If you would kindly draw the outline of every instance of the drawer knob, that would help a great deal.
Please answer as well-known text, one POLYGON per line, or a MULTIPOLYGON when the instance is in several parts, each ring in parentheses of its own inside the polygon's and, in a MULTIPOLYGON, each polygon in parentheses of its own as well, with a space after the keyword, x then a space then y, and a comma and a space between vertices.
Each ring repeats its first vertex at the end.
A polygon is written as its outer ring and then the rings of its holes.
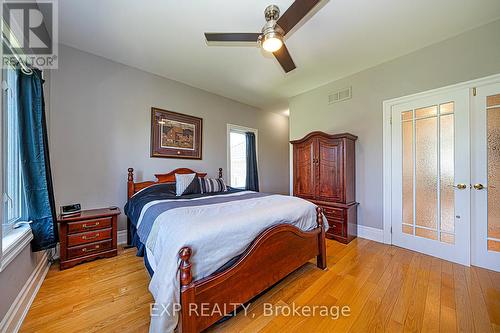
POLYGON ((86 235, 82 236, 82 239, 85 240, 90 240, 95 239, 99 237, 99 233, 95 234, 95 235, 91 237, 87 237, 86 235))
POLYGON ((92 252, 97 250, 101 247, 98 245, 96 245, 93 249, 89 249, 85 248, 82 249, 82 252, 92 252))
POLYGON ((83 226, 81 227, 86 228, 90 228, 95 227, 99 225, 99 222, 97 222, 91 225, 83 224, 83 226))

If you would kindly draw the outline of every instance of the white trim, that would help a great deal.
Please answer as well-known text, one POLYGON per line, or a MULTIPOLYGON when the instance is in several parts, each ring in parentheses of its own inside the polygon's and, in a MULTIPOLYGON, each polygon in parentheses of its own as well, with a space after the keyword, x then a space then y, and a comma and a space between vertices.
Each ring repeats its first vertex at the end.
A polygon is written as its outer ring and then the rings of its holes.
POLYGON ((475 88, 500 81, 500 74, 496 74, 487 77, 481 78, 422 92, 410 95, 383 101, 383 234, 384 243, 388 244, 392 244, 391 231, 391 224, 392 226, 391 216, 392 209, 391 204, 392 198, 391 189, 392 175, 391 164, 392 154, 391 149, 392 139, 391 134, 392 130, 391 121, 391 115, 392 107, 403 102, 409 102, 426 96, 430 96, 438 94, 460 90, 475 88))
MULTIPOLYGON (((3 115, 5 110, 4 105, 4 91, 3 84, 4 80, 5 68, 0 71, 0 80, 1 84, 0 95, 0 108, 2 116, 0 118, 0 137, 4 141, 3 134, 4 136, 3 130, 4 124, 3 115)), ((3 198, 3 185, 4 171, 5 173, 4 166, 4 156, 3 147, 4 145, 0 143, 0 192, 3 198)), ((0 225, 0 249, 3 247, 3 226, 0 225)), ((0 220, 3 225, 4 212, 3 211, 4 205, 0 203, 0 220)), ((3 267, 2 262, 2 254, 1 250, 0 251, 0 273, 3 267)), ((0 55, 3 56, 3 46, 0 49, 0 55)))
MULTIPOLYGON (((231 186, 230 182, 231 178, 230 159, 230 132, 235 131, 244 133, 249 132, 253 132, 255 135, 255 139, 257 163, 257 169, 259 169, 259 160, 258 129, 251 128, 233 124, 227 123, 227 133, 226 137, 227 141, 226 147, 227 155, 227 161, 226 178, 225 180, 227 185, 231 186)), ((259 188, 260 186, 260 177, 259 179, 259 188)))
POLYGON ((384 108, 387 105, 391 105, 399 104, 403 102, 410 102, 425 96, 431 96, 435 94, 440 94, 446 92, 466 89, 475 88, 493 83, 497 83, 500 78, 500 73, 496 74, 482 78, 476 79, 442 87, 421 92, 405 96, 403 96, 383 101, 384 108))
POLYGON ((127 230, 119 230, 117 233, 117 244, 120 245, 127 244, 127 230))
POLYGON ((23 321, 27 314, 35 297, 45 278, 50 266, 46 252, 44 252, 43 256, 35 269, 12 304, 5 316, 0 323, 0 332, 10 332, 15 333, 19 331, 23 321))
POLYGON ((382 229, 375 228, 361 225, 357 224, 357 236, 361 238, 367 239, 378 242, 383 243, 384 243, 384 234, 382 229))
POLYGON ((392 172, 391 168, 392 152, 392 131, 391 116, 392 104, 385 100, 383 103, 383 230, 383 242, 386 244, 392 244, 391 226, 392 198, 391 186, 392 184, 392 172))
POLYGON ((33 238, 33 234, 29 225, 25 225, 16 229, 13 229, 7 234, 2 237, 2 249, 0 263, 0 272, 2 272, 9 263, 30 243, 33 238))

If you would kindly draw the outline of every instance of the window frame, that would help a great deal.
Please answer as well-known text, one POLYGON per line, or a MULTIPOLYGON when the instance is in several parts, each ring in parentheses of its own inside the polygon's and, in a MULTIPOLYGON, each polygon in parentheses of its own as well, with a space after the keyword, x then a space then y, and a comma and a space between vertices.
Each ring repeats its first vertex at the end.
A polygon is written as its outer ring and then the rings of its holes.
MULTIPOLYGON (((25 207, 25 197, 23 193, 22 176, 19 184, 20 188, 19 208, 21 212, 19 218, 8 223, 7 226, 4 226, 5 210, 5 198, 6 192, 4 188, 6 185, 5 178, 7 175, 7 156, 5 155, 7 152, 7 122, 6 108, 8 107, 8 98, 6 94, 8 93, 7 76, 7 68, 2 68, 0 74, 0 79, 2 90, 0 96, 1 116, 0 137, 3 141, 0 145, 1 170, 0 179, 0 184, 2 203, 0 206, 0 218, 2 222, 0 229, 0 272, 2 272, 9 263, 12 262, 23 249, 30 244, 33 236, 30 226, 26 224, 14 229, 13 225, 17 222, 23 221, 22 207, 25 207)), ((19 162, 19 168, 21 167, 19 162)))
MULTIPOLYGON (((8 190, 3 187, 8 185, 6 177, 8 177, 8 169, 9 157, 13 156, 7 156, 9 153, 8 146, 10 133, 8 129, 11 121, 7 109, 8 109, 10 96, 8 96, 12 88, 8 84, 8 70, 16 70, 13 68, 2 68, 2 131, 3 135, 2 164, 3 169, 2 178, 2 195, 4 196, 3 201, 3 209, 2 214, 7 214, 5 210, 8 201, 14 204, 14 199, 16 202, 17 213, 15 217, 7 221, 2 221, 2 235, 6 235, 11 232, 15 223, 22 221, 23 217, 23 207, 25 207, 25 200, 23 190, 23 184, 20 157, 16 164, 18 181, 16 185, 16 191, 18 195, 16 198, 12 198, 7 194, 8 190)), ((21 153, 18 146, 17 148, 17 154, 21 153)), ((19 143, 19 138, 16 139, 17 143, 19 143)))
POLYGON ((256 153, 257 163, 257 169, 259 164, 258 133, 258 129, 237 125, 232 124, 228 123, 227 126, 227 136, 226 134, 227 140, 227 171, 226 182, 228 185, 233 187, 231 184, 231 158, 230 137, 230 133, 233 132, 240 133, 245 134, 243 133, 251 132, 255 134, 256 153))

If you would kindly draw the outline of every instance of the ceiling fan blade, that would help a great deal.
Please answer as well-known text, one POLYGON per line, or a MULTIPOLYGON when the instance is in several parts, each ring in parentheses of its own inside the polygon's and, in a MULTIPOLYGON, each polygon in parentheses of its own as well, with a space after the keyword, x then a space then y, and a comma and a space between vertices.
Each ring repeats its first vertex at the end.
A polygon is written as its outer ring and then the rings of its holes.
POLYGON ((281 48, 277 51, 272 53, 273 54, 280 64, 286 73, 287 73, 295 69, 296 67, 285 44, 283 44, 281 48))
POLYGON ((285 12, 278 20, 277 23, 283 30, 285 35, 311 11, 321 0, 296 0, 285 12))
POLYGON ((205 33, 205 35, 207 42, 257 42, 258 38, 261 34, 259 33, 205 33))

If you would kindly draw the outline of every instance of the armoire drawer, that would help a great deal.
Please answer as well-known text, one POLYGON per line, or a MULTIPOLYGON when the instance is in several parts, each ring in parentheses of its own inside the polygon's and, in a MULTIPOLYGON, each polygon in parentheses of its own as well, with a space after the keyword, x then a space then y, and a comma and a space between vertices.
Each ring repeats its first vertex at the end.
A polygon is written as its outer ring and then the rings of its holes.
POLYGON ((335 208, 327 206, 321 206, 321 207, 323 210, 324 215, 326 216, 328 220, 332 220, 331 219, 338 221, 343 221, 344 219, 344 212, 345 210, 341 208, 335 208))
POLYGON ((328 233, 339 236, 344 237, 345 237, 345 230, 344 225, 343 223, 330 220, 329 219, 329 224, 330 230, 329 228, 328 233))

